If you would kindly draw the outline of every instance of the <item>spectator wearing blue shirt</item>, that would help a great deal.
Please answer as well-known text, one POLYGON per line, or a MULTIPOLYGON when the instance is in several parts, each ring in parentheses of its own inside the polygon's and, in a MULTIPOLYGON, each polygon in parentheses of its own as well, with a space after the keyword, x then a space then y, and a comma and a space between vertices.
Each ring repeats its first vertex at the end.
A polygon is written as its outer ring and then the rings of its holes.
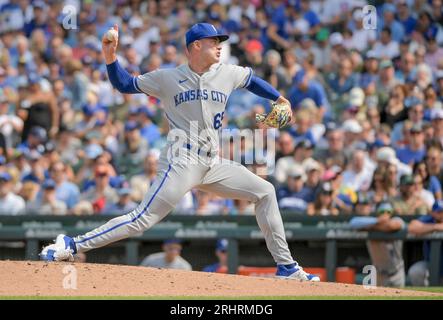
POLYGON ((430 13, 426 11, 421 11, 418 17, 418 19, 416 27, 416 31, 421 35, 427 40, 433 38, 435 38, 439 30, 438 26, 434 21, 430 13))
POLYGON ((2 1, 3 5, 0 5, 0 14, 1 20, 0 25, 0 29, 11 31, 16 31, 21 30, 24 26, 25 22, 25 18, 22 9, 19 4, 19 1, 5 1, 7 2, 2 1))
MULTIPOLYGON (((400 59, 399 68, 396 70, 395 75, 396 79, 397 79, 403 83, 407 82, 411 80, 415 77, 416 61, 415 55, 411 52, 407 52, 403 54, 402 54, 400 59)), ((408 41, 409 43, 409 40, 405 39, 401 41, 408 41)))
POLYGON ((79 202, 80 194, 79 188, 74 183, 67 181, 67 169, 64 163, 60 161, 53 164, 50 168, 50 176, 54 181, 56 185, 55 190, 56 199, 62 201, 67 204, 68 210, 71 209, 79 202))
POLYGON ((410 133, 410 140, 408 145, 403 148, 397 149, 396 154, 398 159, 402 162, 411 166, 423 160, 426 154, 425 142, 425 138, 422 126, 421 124, 414 124, 409 131, 410 133))
POLYGON ((406 121, 410 121, 414 125, 418 124, 422 124, 424 116, 424 109, 423 102, 419 99, 415 97, 409 97, 404 100, 405 107, 408 109, 408 119, 404 121, 397 122, 392 130, 391 139, 393 146, 401 146, 404 142, 404 138, 403 132, 406 121))
POLYGON ((355 73, 354 75, 352 62, 349 58, 345 58, 340 61, 340 64, 337 69, 337 72, 330 74, 328 78, 328 83, 333 92, 340 95, 347 93, 354 87, 358 86, 358 78, 355 73))
POLYGON ((47 177, 48 179, 47 173, 43 164, 41 160, 42 159, 42 155, 36 150, 30 150, 24 153, 25 157, 28 161, 30 164, 31 170, 28 174, 23 177, 23 180, 27 181, 25 180, 37 181, 37 183, 41 183, 46 180, 47 177))
POLYGON ((29 23, 25 23, 24 30, 27 38, 28 37, 29 38, 34 30, 38 29, 42 29, 47 32, 47 23, 48 19, 47 15, 48 9, 47 5, 42 1, 36 1, 32 3, 33 9, 33 18, 29 23))
POLYGON ((402 1, 398 2, 397 6, 398 12, 397 10, 398 20, 403 26, 406 35, 409 35, 414 31, 417 21, 414 17, 412 17, 409 11, 409 8, 406 1, 402 1))
POLYGON ((171 45, 167 45, 164 49, 163 60, 163 62, 160 68, 162 69, 171 68, 175 68, 177 65, 177 50, 175 46, 171 45))
POLYGON ((312 122, 310 118, 310 114, 305 110, 301 110, 295 114, 296 122, 291 128, 289 128, 288 132, 294 139, 295 146, 301 141, 308 140, 313 148, 316 142, 313 134, 311 130, 312 122))
POLYGON ((219 239, 216 244, 216 247, 215 254, 219 262, 203 267, 202 271, 205 272, 222 272, 226 270, 227 270, 227 260, 228 240, 226 239, 219 239))
POLYGON ((399 42, 404 36, 405 34, 404 26, 400 22, 395 19, 396 8, 394 4, 389 3, 385 3, 382 8, 383 12, 382 18, 378 20, 377 26, 379 33, 386 27, 390 29, 393 41, 399 42))
POLYGON ((306 173, 306 180, 302 191, 306 192, 305 196, 305 200, 309 203, 315 202, 315 197, 319 189, 320 185, 320 173, 321 167, 320 163, 312 159, 312 160, 308 161, 304 164, 304 168, 306 173))
MULTIPOLYGON (((442 154, 442 148, 440 144, 436 144, 438 145, 433 145, 429 147, 428 147, 427 151, 426 160, 426 168, 429 175, 430 176, 436 177, 437 179, 440 183, 441 186, 443 181, 442 154)), ((440 199, 443 198, 436 195, 435 195, 436 199, 440 199)))
POLYGON ((137 203, 136 203, 130 199, 131 190, 127 184, 123 184, 120 188, 117 189, 118 201, 114 203, 108 203, 105 207, 103 213, 106 214, 119 215, 127 213, 133 210, 137 207, 137 203))
POLYGON ((304 188, 305 172, 299 166, 295 166, 289 171, 286 186, 282 187, 277 190, 277 196, 280 209, 285 210, 291 210, 298 213, 306 213, 307 207, 307 202, 306 197, 311 194, 310 190, 304 188))
MULTIPOLYGON (((316 34, 318 30, 318 26, 320 25, 320 21, 316 13, 312 10, 311 11, 310 2, 307 0, 300 0, 300 9, 304 19, 309 23, 309 27, 310 27, 309 33, 312 35, 316 34)), ((297 10, 297 5, 295 9, 297 10)))
POLYGON ((286 27, 288 23, 289 18, 286 12, 284 3, 277 7, 273 7, 274 1, 271 6, 267 8, 268 13, 271 18, 271 21, 267 30, 267 34, 270 44, 271 48, 275 49, 280 52, 290 48, 291 44, 289 40, 289 34, 286 27))
POLYGON ((318 109, 319 115, 319 119, 321 120, 326 112, 329 108, 329 103, 324 89, 322 85, 314 79, 310 79, 304 70, 300 70, 295 76, 293 80, 293 84, 292 88, 288 91, 288 98, 293 108, 296 110, 304 99, 308 98, 312 99, 315 103, 318 109))
POLYGON ((151 121, 154 116, 154 113, 146 107, 139 107, 139 113, 140 133, 142 137, 146 140, 151 148, 161 137, 161 133, 157 125, 151 121))
MULTIPOLYGON (((437 200, 432 207, 432 211, 430 214, 411 221, 408 227, 409 233, 419 236, 430 234, 434 232, 439 232, 443 231, 443 200, 437 200)), ((408 271, 409 277, 413 286, 429 286, 429 279, 430 245, 430 241, 426 240, 423 247, 424 259, 413 264, 408 271)), ((443 284, 443 247, 442 245, 440 259, 440 284, 443 284)))
POLYGON ((97 38, 100 39, 104 36, 103 35, 116 23, 116 21, 112 19, 114 18, 109 16, 108 10, 110 10, 104 5, 98 5, 96 8, 96 14, 94 23, 96 31, 97 38))

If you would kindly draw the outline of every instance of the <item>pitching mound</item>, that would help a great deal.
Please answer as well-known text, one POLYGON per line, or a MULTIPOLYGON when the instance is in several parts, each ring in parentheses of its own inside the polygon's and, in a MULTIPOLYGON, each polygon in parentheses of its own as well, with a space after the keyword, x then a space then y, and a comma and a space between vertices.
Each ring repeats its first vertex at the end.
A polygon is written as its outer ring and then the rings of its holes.
POLYGON ((0 296, 148 296, 152 297, 183 296, 229 296, 233 297, 250 296, 392 296, 396 297, 407 296, 426 296, 437 295, 430 293, 384 288, 365 289, 361 286, 355 285, 328 283, 310 283, 276 279, 173 270, 127 266, 95 264, 31 262, 23 261, 0 261, 0 296))

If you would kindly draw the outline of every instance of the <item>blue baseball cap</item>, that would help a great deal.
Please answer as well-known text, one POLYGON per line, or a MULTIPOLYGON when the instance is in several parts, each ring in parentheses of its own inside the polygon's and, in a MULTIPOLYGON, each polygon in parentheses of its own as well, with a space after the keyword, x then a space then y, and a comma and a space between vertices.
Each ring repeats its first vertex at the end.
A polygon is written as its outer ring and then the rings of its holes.
POLYGON ((432 207, 432 211, 435 212, 443 212, 443 200, 438 200, 436 201, 435 201, 432 207))
POLYGON ((377 139, 371 144, 370 144, 369 148, 371 149, 385 147, 386 145, 382 140, 378 139, 377 139))
POLYGON ((411 96, 404 99, 404 106, 409 109, 409 108, 414 107, 418 105, 423 104, 423 101, 417 97, 415 96, 411 96))
POLYGON ((228 247, 228 240, 226 239, 219 239, 216 244, 216 251, 227 251, 228 247))
POLYGON ((4 172, 0 173, 0 180, 7 181, 8 181, 12 180, 12 176, 7 172, 4 172))
POLYGON ((141 106, 140 108, 139 106, 138 113, 146 116, 150 118, 154 117, 155 115, 155 113, 148 108, 143 106, 141 106))
POLYGON ((197 23, 192 26, 186 33, 186 46, 197 40, 203 39, 206 38, 211 38, 215 37, 219 39, 221 42, 226 40, 230 37, 226 34, 223 34, 218 31, 215 27, 214 25, 207 23, 197 23))
POLYGON ((27 79, 29 84, 35 84, 40 82, 41 80, 41 78, 37 73, 33 72, 29 74, 27 79))
POLYGON ((121 196, 130 195, 131 193, 131 188, 127 187, 123 187, 118 189, 117 188, 117 192, 119 196, 121 196))
POLYGON ((128 114, 131 115, 137 115, 139 112, 139 108, 134 106, 131 106, 128 111, 128 114))
POLYGON ((94 113, 98 111, 98 108, 96 106, 89 104, 85 104, 82 108, 83 113, 87 116, 91 116, 95 114, 94 113))
POLYGON ((165 245, 168 244, 181 244, 182 242, 182 240, 175 238, 170 238, 172 239, 168 239, 164 240, 163 244, 165 245))
POLYGON ((101 155, 102 155, 104 151, 103 149, 100 145, 96 144, 89 144, 85 149, 85 153, 87 158, 90 159, 95 159, 101 155))
POLYGON ((134 130, 139 128, 139 124, 135 121, 128 121, 125 125, 124 129, 125 131, 126 132, 134 130))
POLYGON ((54 189, 56 188, 56 184, 54 180, 50 179, 48 179, 44 181, 42 185, 42 188, 46 190, 50 189, 54 189))

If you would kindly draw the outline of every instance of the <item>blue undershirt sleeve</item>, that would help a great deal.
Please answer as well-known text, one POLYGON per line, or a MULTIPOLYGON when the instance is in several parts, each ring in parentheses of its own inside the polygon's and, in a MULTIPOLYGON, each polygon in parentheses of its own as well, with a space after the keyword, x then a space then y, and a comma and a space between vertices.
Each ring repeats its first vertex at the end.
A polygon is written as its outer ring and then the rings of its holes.
POLYGON ((131 76, 126 70, 121 67, 117 60, 116 61, 106 66, 109 79, 114 88, 116 88, 119 92, 127 94, 142 93, 137 87, 137 81, 136 77, 131 76))
POLYGON ((280 93, 267 82, 264 80, 254 75, 251 79, 250 82, 245 88, 249 91, 261 97, 269 99, 273 101, 275 101, 280 97, 280 93))

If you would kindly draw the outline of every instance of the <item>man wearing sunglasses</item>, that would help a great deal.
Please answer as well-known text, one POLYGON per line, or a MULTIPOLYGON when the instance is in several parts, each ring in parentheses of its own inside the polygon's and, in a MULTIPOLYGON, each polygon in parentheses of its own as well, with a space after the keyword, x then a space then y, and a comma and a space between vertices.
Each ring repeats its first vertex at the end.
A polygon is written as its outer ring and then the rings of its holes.
MULTIPOLYGON (((404 262, 402 253, 403 247, 403 240, 368 240, 367 245, 368 251, 370 255, 372 264, 376 267, 377 280, 376 285, 387 287, 404 287, 405 283, 405 273, 404 262)), ((376 217, 356 217, 350 220, 350 226, 356 229, 389 233, 396 232, 404 228, 405 224, 401 218, 393 216, 394 212, 392 205, 388 202, 382 202, 376 209, 376 217)))

